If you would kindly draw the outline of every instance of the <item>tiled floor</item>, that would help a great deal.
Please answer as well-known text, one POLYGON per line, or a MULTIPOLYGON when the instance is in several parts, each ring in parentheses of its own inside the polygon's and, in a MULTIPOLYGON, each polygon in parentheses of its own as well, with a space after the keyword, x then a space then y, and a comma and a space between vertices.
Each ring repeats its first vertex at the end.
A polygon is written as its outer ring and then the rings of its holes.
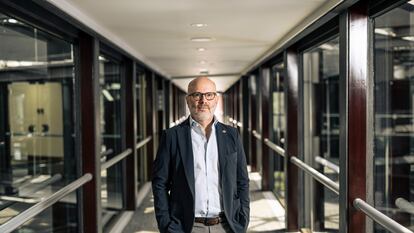
MULTIPOLYGON (((260 177, 257 173, 250 173, 250 194, 251 202, 250 206, 251 210, 250 223, 248 232, 262 232, 266 233, 277 232, 283 232, 284 226, 284 210, 271 192, 263 192, 259 191, 260 177)), ((131 221, 124 230, 123 233, 154 233, 158 232, 155 219, 153 204, 153 198, 151 193, 149 193, 139 208, 135 213, 131 221)))

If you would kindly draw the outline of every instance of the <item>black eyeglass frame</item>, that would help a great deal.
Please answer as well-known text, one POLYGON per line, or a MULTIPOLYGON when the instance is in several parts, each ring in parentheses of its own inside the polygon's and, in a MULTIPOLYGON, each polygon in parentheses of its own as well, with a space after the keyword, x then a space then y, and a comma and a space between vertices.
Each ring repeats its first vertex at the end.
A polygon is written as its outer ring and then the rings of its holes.
POLYGON ((214 99, 218 94, 217 92, 207 92, 203 93, 199 92, 193 92, 193 93, 186 95, 189 96, 194 99, 192 100, 198 101, 204 96, 206 100, 209 100, 210 101, 214 99), (211 93, 212 97, 207 97, 207 95, 210 95, 211 93))

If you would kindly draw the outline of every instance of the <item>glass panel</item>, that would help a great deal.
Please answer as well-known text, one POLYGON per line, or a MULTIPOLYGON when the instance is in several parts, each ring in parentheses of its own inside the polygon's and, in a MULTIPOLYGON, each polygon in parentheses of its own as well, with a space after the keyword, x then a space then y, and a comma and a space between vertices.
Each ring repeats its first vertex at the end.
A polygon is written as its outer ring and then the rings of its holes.
MULTIPOLYGON (((408 3, 398 7, 375 19, 375 46, 374 50, 375 72, 375 91, 374 146, 374 202, 376 208, 401 224, 414 230, 414 157, 414 107, 414 71, 413 67, 414 61, 414 6, 408 3)), ((376 224, 374 232, 386 232, 381 226, 376 224)))
MULTIPOLYGON (((137 142, 144 140, 146 137, 145 131, 146 123, 145 124, 146 118, 146 93, 145 72, 140 70, 136 75, 136 91, 137 121, 137 142)), ((147 175, 146 166, 146 162, 147 164, 145 153, 146 155, 146 146, 139 148, 137 152, 138 181, 137 179, 138 184, 137 186, 139 190, 146 182, 147 180, 146 173, 147 175)))
MULTIPOLYGON (((0 14, 0 104, 2 110, 0 114, 0 224, 17 215, 44 197, 49 195, 75 179, 77 170, 74 140, 75 130, 73 98, 74 78, 73 50, 71 44, 50 35, 4 14, 0 14)), ((32 232, 23 229, 44 229, 47 224, 47 228, 56 231, 68 225, 68 232, 77 232, 77 206, 76 201, 59 203, 49 210, 47 214, 41 215, 26 224, 19 232, 32 232)))
MULTIPOLYGON (((308 51, 303 54, 304 94, 304 156, 303 160, 310 165, 334 181, 338 182, 338 174, 328 167, 320 165, 317 160, 323 158, 336 165, 339 163, 339 54, 339 39, 335 38, 323 44, 308 51)), ((307 217, 307 223, 314 231, 328 231, 337 232, 339 225, 339 212, 338 195, 326 188, 320 183, 307 176, 304 178, 305 184, 305 193, 309 193, 312 195, 305 197, 305 209, 307 217)))
MULTIPOLYGON (((103 153, 108 150, 113 151, 102 158, 102 161, 107 161, 114 157, 122 152, 121 121, 121 65, 116 60, 104 55, 100 55, 99 58, 99 79, 101 93, 100 94, 100 102, 101 118, 100 122, 101 138, 102 142, 101 149, 103 153)), ((122 192, 123 188, 122 171, 122 162, 119 162, 106 170, 101 171, 101 176, 102 180, 101 187, 102 208, 103 208, 102 224, 105 230, 109 226, 111 221, 119 212, 123 207, 123 198, 122 192)))
MULTIPOLYGON (((284 148, 285 134, 286 125, 285 116, 285 111, 284 76, 284 64, 280 63, 272 67, 272 72, 273 86, 272 95, 273 101, 272 108, 273 118, 272 120, 273 124, 272 137, 271 141, 280 147, 284 148)), ((274 165, 274 184, 273 191, 278 198, 282 205, 285 206, 285 196, 284 198, 285 188, 284 158, 275 152, 274 165)))

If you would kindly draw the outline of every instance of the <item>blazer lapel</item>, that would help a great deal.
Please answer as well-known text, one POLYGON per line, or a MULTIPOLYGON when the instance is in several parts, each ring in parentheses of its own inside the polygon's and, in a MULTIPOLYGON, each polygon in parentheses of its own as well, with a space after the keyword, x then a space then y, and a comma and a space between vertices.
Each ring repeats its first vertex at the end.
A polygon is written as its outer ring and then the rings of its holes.
POLYGON ((184 169, 188 184, 189 184, 190 188, 193 198, 194 198, 195 181, 194 176, 194 162, 192 146, 191 131, 190 122, 188 118, 182 125, 179 135, 177 135, 179 144, 180 152, 183 162, 184 169))

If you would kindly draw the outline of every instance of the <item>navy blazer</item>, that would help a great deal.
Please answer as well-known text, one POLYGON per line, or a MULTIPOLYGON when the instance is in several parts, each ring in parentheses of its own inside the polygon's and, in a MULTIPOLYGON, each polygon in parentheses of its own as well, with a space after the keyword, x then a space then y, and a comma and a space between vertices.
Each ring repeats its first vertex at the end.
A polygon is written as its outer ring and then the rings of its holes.
MULTIPOLYGON (((190 122, 188 118, 186 121, 179 125, 163 131, 162 134, 156 158, 153 164, 152 190, 153 190, 155 212, 159 230, 162 233, 190 233, 194 224, 195 214, 194 215, 195 203, 194 193, 195 187, 193 153, 192 146, 190 122)), ((218 122, 215 126, 218 149, 219 168, 219 172, 222 194, 222 202, 226 218, 230 226, 234 233, 241 233, 246 232, 248 226, 250 209, 249 206, 249 181, 244 150, 238 133, 236 129, 218 122)))

